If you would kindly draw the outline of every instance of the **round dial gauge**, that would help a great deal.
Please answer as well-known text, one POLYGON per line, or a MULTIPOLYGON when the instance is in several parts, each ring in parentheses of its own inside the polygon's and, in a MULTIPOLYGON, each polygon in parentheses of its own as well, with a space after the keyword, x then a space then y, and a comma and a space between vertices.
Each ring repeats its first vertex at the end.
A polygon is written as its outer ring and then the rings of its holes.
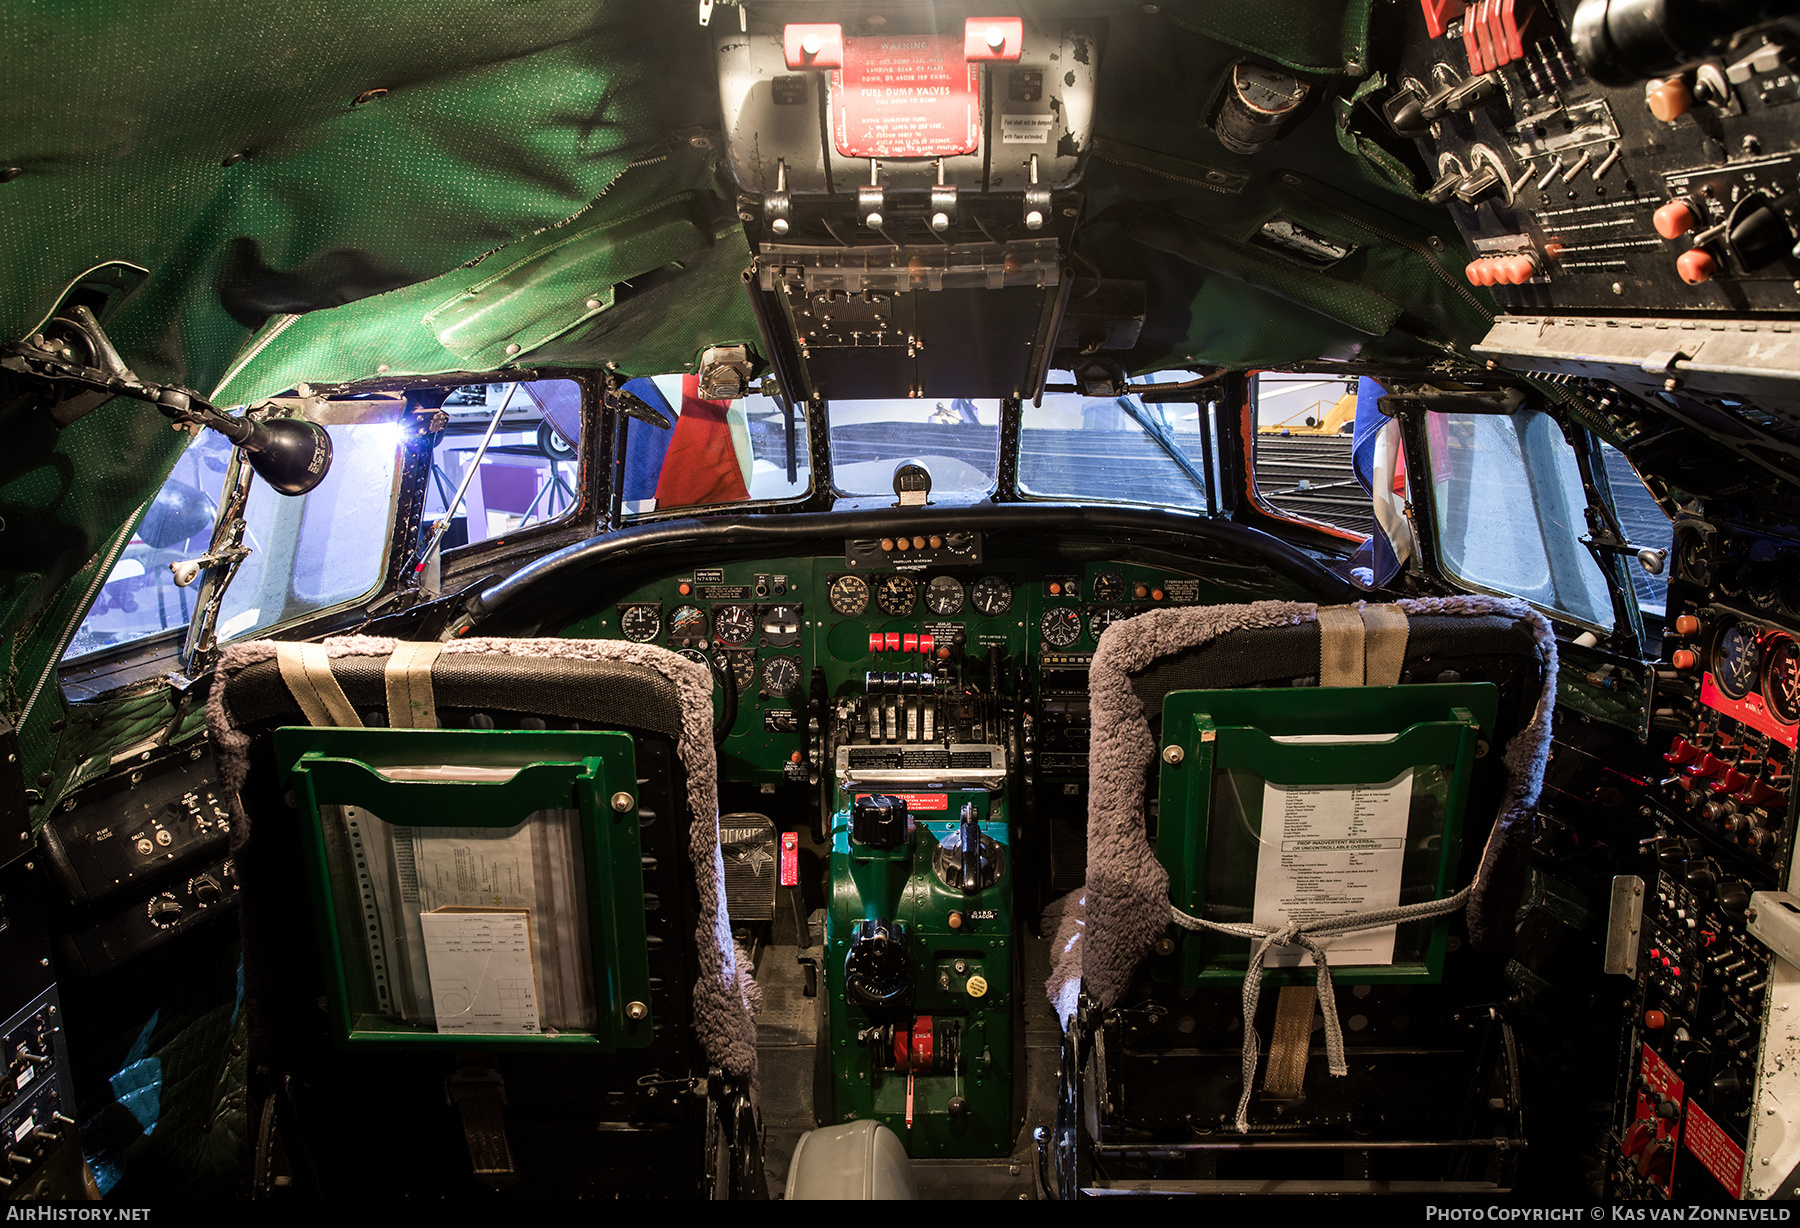
POLYGON ((912 613, 917 597, 917 583, 910 575, 897 574, 883 578, 876 591, 877 604, 885 612, 894 616, 904 616, 912 613))
POLYGON ((976 582, 971 591, 971 599, 977 611, 991 617, 1005 614, 1010 608, 1013 596, 1012 587, 1000 577, 991 575, 982 578, 976 582))
POLYGON ((680 643, 695 643, 704 644, 709 634, 709 622, 706 613, 694 605, 680 605, 671 613, 669 633, 671 640, 680 643))
POLYGON ((1800 724, 1800 644, 1791 638, 1783 637, 1765 653, 1762 685, 1763 695, 1772 713, 1784 724, 1800 724))
POLYGON ((1737 622, 1728 620, 1720 630, 1714 643, 1712 666, 1715 682, 1726 695, 1735 700, 1742 700, 1757 686, 1761 661, 1761 651, 1754 632, 1737 622))
POLYGON ((678 649, 678 655, 703 666, 711 670, 711 662, 705 653, 696 649, 688 648, 678 649))
POLYGON ((757 671, 756 659, 754 650, 742 649, 727 649, 716 652, 716 660, 721 670, 733 678, 739 696, 745 695, 754 683, 757 671))
POLYGON ((801 629, 800 610, 798 606, 782 604, 768 607, 759 618, 760 632, 770 645, 797 643, 801 629))
POLYGON ((1093 599, 1098 602, 1116 602, 1125 600, 1127 593, 1126 582, 1120 574, 1112 572, 1103 572, 1093 578, 1093 599))
POLYGON ((661 631, 661 616, 659 607, 652 605, 634 605, 623 607, 620 613, 620 631, 625 639, 635 642, 648 642, 654 640, 661 631))
POLYGON ((754 613, 750 606, 732 605, 720 608, 715 612, 713 626, 715 637, 721 644, 740 645, 748 642, 756 631, 756 621, 754 613))
POLYGON ((1110 607, 1104 607, 1093 611, 1089 616, 1089 632, 1097 643, 1105 629, 1114 622, 1129 616, 1127 611, 1110 607))
POLYGON ((930 580, 927 586, 925 600, 928 610, 940 616, 950 616, 961 612, 965 603, 965 589, 959 581, 950 576, 939 576, 930 580))
POLYGON ((1045 642, 1054 648, 1065 648, 1071 645, 1080 637, 1082 630, 1082 617, 1074 608, 1062 607, 1045 612, 1040 621, 1040 632, 1045 642))
POLYGON ((762 666, 763 692, 768 696, 789 697, 796 694, 800 687, 800 664, 798 658, 787 656, 779 656, 766 659, 762 666))
POLYGON ((834 580, 829 589, 829 600, 834 611, 845 616, 856 616, 862 614, 867 607, 870 597, 869 585, 860 575, 843 575, 834 580))

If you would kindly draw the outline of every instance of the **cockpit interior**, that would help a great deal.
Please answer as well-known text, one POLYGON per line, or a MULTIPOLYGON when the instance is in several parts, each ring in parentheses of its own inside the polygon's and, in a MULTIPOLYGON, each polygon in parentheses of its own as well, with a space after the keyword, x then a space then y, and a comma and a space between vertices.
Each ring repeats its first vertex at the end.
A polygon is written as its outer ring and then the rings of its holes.
POLYGON ((489 1203, 582 1198, 853 1199, 1328 1198, 1663 1208, 1800 1198, 1800 902, 1792 812, 1800 695, 1800 10, 1784 0, 544 0, 322 1, 243 13, 194 0, 52 7, 0 0, 0 253, 0 752, 0 1200, 133 1206, 237 1199, 300 1207, 401 1199, 472 1215, 489 1203))

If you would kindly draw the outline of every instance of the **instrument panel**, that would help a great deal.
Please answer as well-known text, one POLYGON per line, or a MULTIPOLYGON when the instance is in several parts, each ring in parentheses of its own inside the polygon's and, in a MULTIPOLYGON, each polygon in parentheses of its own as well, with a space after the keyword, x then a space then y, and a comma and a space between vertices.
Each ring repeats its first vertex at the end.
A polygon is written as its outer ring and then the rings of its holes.
MULTIPOLYGON (((1073 561, 1063 549, 1021 550, 1009 556, 985 548, 980 533, 937 533, 917 537, 846 541, 843 555, 747 560, 681 570, 621 592, 563 633, 577 637, 617 638, 671 648, 731 678, 738 694, 738 715, 723 748, 726 773, 741 781, 776 782, 804 777, 805 706, 818 671, 827 697, 863 693, 871 680, 953 677, 986 688, 991 660, 1010 676, 1022 670, 1033 695, 1085 691, 1085 668, 1108 626, 1157 608, 1310 596, 1274 576, 1234 570, 1228 582, 1207 578, 1205 565, 1171 552, 1115 547, 1121 558, 1098 557, 1101 545, 1082 546, 1093 560, 1073 561)), ((1085 752, 1085 733, 1061 730, 1061 701, 1052 715, 1060 749, 1085 752)), ((1056 755, 1060 768, 1074 769, 1085 753, 1056 755)))

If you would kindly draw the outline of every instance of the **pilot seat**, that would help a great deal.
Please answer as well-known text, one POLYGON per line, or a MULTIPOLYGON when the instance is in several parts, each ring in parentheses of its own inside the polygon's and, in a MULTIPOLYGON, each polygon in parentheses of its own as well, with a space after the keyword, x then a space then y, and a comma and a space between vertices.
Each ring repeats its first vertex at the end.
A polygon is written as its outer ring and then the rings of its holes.
POLYGON ((1461 596, 1333 608, 1282 602, 1158 611, 1111 625, 1091 664, 1091 783, 1086 886, 1051 907, 1053 973, 1046 987, 1065 1025, 1056 1123, 1039 1155, 1061 1195, 1499 1193, 1515 1183, 1525 1136, 1517 1039, 1506 1013, 1505 959, 1524 876, 1523 857, 1550 739, 1557 650, 1547 622, 1524 602, 1461 596))
POLYGON ((420 1197, 764 1197, 758 1118, 753 983, 731 936, 719 846, 711 678, 706 669, 658 647, 609 641, 479 639, 421 645, 353 635, 316 644, 244 642, 222 652, 207 714, 234 816, 233 855, 241 888, 257 1195, 330 1199, 420 1197))

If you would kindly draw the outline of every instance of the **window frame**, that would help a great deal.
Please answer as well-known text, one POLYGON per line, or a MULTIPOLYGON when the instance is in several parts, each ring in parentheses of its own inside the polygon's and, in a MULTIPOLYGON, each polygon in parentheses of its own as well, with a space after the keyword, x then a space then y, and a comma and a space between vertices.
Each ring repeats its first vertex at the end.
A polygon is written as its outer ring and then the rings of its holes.
MULTIPOLYGON (((1608 526, 1616 535, 1616 517, 1612 509, 1597 441, 1550 400, 1539 398, 1528 391, 1514 412, 1536 411, 1548 417, 1574 455, 1585 499, 1583 515, 1587 530, 1576 538, 1594 559, 1608 588, 1615 624, 1610 628, 1595 625, 1570 613, 1515 594, 1481 585, 1452 573, 1443 560, 1435 490, 1432 486, 1431 452, 1426 425, 1427 410, 1415 403, 1396 407, 1411 489, 1411 520, 1419 540, 1413 568, 1422 568, 1454 589, 1525 601, 1554 622, 1583 629, 1625 655, 1639 656, 1644 640, 1643 622, 1620 554, 1604 545, 1608 526)), ((1471 398, 1467 404, 1443 404, 1442 411, 1505 416, 1471 398)), ((1469 388, 1441 393, 1448 398, 1516 389, 1514 384, 1493 389, 1469 388)), ((1439 390, 1425 389, 1426 395, 1439 395, 1439 390)))
POLYGON ((595 453, 602 480, 588 485, 600 491, 600 532, 689 518, 727 516, 741 513, 764 514, 829 510, 838 496, 829 481, 820 482, 820 472, 829 473, 829 455, 825 405, 817 399, 807 400, 777 392, 771 397, 792 407, 797 422, 803 422, 806 435, 804 454, 809 486, 803 493, 783 498, 654 509, 646 512, 626 512, 623 508, 623 474, 627 459, 628 417, 618 399, 625 382, 636 376, 610 375, 600 398, 600 422, 595 441, 604 441, 604 450, 595 453))

